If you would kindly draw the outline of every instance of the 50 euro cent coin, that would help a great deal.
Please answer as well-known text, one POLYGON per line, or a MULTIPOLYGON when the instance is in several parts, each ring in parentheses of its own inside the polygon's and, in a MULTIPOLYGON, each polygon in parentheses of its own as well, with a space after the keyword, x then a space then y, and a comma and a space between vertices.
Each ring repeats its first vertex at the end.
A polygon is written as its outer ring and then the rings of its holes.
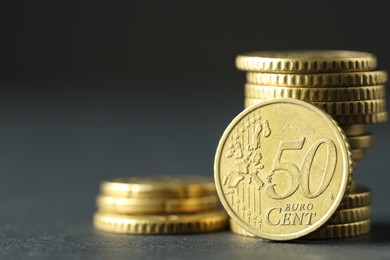
POLYGON ((214 170, 216 187, 220 199, 224 207, 232 219, 242 228, 259 237, 272 240, 290 240, 305 236, 315 231, 324 225, 334 215, 350 189, 352 163, 350 149, 346 138, 338 124, 321 110, 308 103, 292 99, 274 99, 257 104, 246 109, 235 118, 226 129, 220 141, 216 152, 214 170))

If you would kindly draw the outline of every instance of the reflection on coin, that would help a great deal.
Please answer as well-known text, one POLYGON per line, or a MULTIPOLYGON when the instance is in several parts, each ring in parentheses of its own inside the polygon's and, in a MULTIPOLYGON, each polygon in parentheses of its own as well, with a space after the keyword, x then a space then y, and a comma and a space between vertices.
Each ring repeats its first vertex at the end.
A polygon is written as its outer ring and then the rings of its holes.
POLYGON ((95 213, 93 223, 95 228, 102 231, 115 233, 138 234, 166 234, 189 233, 198 233, 215 231, 225 228, 228 222, 228 217, 225 211, 220 210, 216 211, 208 211, 199 213, 172 215, 124 215, 99 212, 95 213))
POLYGON ((161 197, 151 198, 132 198, 116 197, 104 195, 100 195, 97 199, 97 205, 100 210, 105 212, 127 214, 141 214, 164 213, 190 213, 208 210, 217 208, 218 203, 218 199, 216 195, 190 198, 165 198, 161 197))
POLYGON ((179 175, 177 176, 166 176, 144 177, 119 178, 102 182, 101 187, 101 193, 105 195, 120 197, 145 198, 154 198, 162 196, 165 198, 185 198, 212 195, 216 193, 214 183, 212 178, 199 176, 193 176, 179 175))
POLYGON ((376 66, 376 57, 369 53, 350 51, 343 51, 326 50, 322 51, 277 51, 255 52, 238 55, 236 59, 236 67, 241 70, 248 71, 275 72, 283 72, 287 73, 291 72, 300 73, 331 72, 363 71, 368 70, 373 70, 376 66))
POLYGON ((274 240, 288 240, 304 236, 316 230, 329 220, 335 212, 348 191, 351 179, 351 156, 346 138, 336 123, 327 115, 319 109, 305 102, 292 99, 275 99, 260 103, 245 110, 235 118, 225 131, 219 143, 216 155, 214 168, 216 187, 221 201, 231 218, 240 226, 259 237, 274 240))

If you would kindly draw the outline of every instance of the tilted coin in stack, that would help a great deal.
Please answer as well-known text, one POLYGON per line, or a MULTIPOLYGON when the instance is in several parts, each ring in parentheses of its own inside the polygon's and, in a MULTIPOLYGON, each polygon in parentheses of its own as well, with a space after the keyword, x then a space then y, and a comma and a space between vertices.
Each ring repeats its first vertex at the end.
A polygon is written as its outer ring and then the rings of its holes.
POLYGON ((218 209, 218 199, 216 193, 215 186, 212 179, 206 177, 196 176, 184 176, 137 177, 127 178, 120 178, 102 182, 101 187, 101 193, 97 197, 97 204, 98 210, 94 216, 93 222, 96 229, 103 231, 115 233, 140 234, 165 234, 210 232, 222 229, 227 225, 227 216, 225 212, 218 209))
MULTIPOLYGON (((385 86, 387 82, 387 72, 377 69, 377 59, 373 54, 353 51, 286 51, 256 52, 239 55, 236 59, 237 69, 247 71, 245 89, 245 108, 271 99, 292 98, 310 103, 326 112, 339 124, 346 136, 351 149, 351 153, 353 161, 353 171, 355 171, 360 160, 364 158, 367 149, 373 145, 374 137, 367 129, 368 124, 385 122, 387 118, 385 95, 385 86)), ((353 229, 347 236, 362 234, 369 230, 369 218, 363 223, 358 224, 342 223, 340 224, 348 224, 348 228, 338 228, 339 223, 330 223, 321 230, 336 230, 336 231, 324 231, 328 235, 316 235, 320 237, 339 237, 346 232, 353 229)), ((351 189, 353 193, 357 186, 354 174, 351 189)), ((363 212, 364 208, 353 212, 363 212)), ((311 124, 316 124, 315 119, 311 124)), ((364 214, 362 213, 350 213, 354 214, 364 214)))
POLYGON ((340 206, 348 195, 352 181, 352 157, 347 139, 340 127, 330 116, 311 104, 299 100, 283 98, 264 101, 248 108, 238 115, 229 125, 224 132, 217 148, 214 167, 215 179, 218 194, 222 204, 234 222, 248 232, 260 238, 274 240, 287 240, 300 238, 318 231, 327 223, 333 219, 337 224, 352 218, 358 213, 361 220, 369 212, 355 213, 348 209, 339 211, 340 206))

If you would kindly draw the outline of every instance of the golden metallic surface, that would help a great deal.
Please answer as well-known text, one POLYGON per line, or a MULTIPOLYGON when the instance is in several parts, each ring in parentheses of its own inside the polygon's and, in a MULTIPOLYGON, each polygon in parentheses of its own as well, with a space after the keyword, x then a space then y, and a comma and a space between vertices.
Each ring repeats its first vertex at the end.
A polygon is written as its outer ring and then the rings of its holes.
POLYGON ((378 112, 380 113, 361 115, 340 116, 333 116, 334 119, 343 127, 346 125, 364 124, 379 123, 383 123, 387 121, 387 112, 378 112))
POLYGON ((364 158, 365 154, 365 150, 363 149, 352 149, 351 152, 353 161, 354 160, 362 160, 364 158))
POLYGON ((353 136, 347 137, 350 145, 351 149, 366 149, 372 146, 374 142, 374 136, 370 134, 366 134, 366 135, 357 136, 353 136))
MULTIPOLYGON (((329 114, 333 116, 353 116, 358 115, 356 116, 375 114, 387 111, 386 110, 386 104, 385 99, 379 99, 375 100, 356 101, 334 102, 309 102, 312 104, 322 109, 329 114)), ((265 100, 250 98, 245 98, 245 105, 246 107, 250 106, 254 104, 260 103, 265 100)))
MULTIPOLYGON (((370 221, 371 220, 368 219, 357 222, 342 224, 336 224, 324 226, 324 228, 317 232, 309 235, 304 238, 307 239, 321 239, 342 238, 353 237, 369 233, 370 229, 370 221)), ((233 233, 243 236, 260 239, 258 237, 252 234, 241 227, 230 218, 230 228, 233 233)))
POLYGON ((149 215, 136 215, 114 214, 99 212, 95 213, 93 220, 93 224, 96 229, 107 232, 129 234, 167 234, 190 233, 199 233, 216 231, 226 228, 228 221, 228 217, 224 210, 217 210, 213 211, 208 211, 200 213, 185 214, 171 215, 173 214, 149 215))
POLYGON ((385 98, 385 85, 379 85, 373 86, 351 87, 327 88, 301 88, 297 87, 295 88, 289 87, 257 85, 248 83, 245 86, 245 97, 259 99, 284 98, 293 98, 310 102, 329 102, 352 101, 383 99, 385 98))
POLYGON ((255 238, 260 239, 260 238, 252 234, 241 227, 236 223, 235 222, 235 221, 230 218, 229 222, 230 224, 230 230, 234 233, 243 236, 255 238))
POLYGON ((362 186, 357 186, 357 188, 349 194, 343 202, 342 201, 341 209, 345 209, 358 208, 371 205, 372 195, 372 193, 370 189, 362 186))
POLYGON ((166 198, 162 197, 150 198, 134 198, 116 197, 104 195, 97 196, 97 206, 100 211, 114 213, 127 214, 131 214, 176 213, 191 213, 208 210, 216 209, 218 205, 218 199, 216 194, 211 196, 196 197, 190 198, 166 198))
POLYGON ((362 207, 349 209, 343 209, 338 212, 335 216, 328 224, 346 224, 348 223, 357 222, 369 219, 371 215, 371 206, 366 206, 362 207))
POLYGON ((256 52, 241 54, 236 57, 236 67, 241 70, 248 71, 275 72, 291 73, 292 72, 306 73, 325 72, 339 72, 372 70, 376 67, 377 63, 375 56, 369 53, 352 51, 326 50, 320 51, 316 51, 272 51, 256 52))
POLYGON ((362 221, 343 224, 328 225, 319 231, 310 235, 311 236, 305 237, 308 239, 324 239, 343 238, 354 237, 366 234, 370 232, 371 224, 370 220, 368 219, 367 219, 362 221))
POLYGON ((363 72, 337 73, 305 74, 291 74, 269 73, 248 72, 246 77, 248 83, 271 86, 288 87, 304 87, 308 88, 337 87, 356 87, 363 86, 382 85, 386 83, 388 78, 386 71, 365 71, 363 72))
POLYGON ((218 194, 223 205, 232 219, 245 229, 260 237, 273 240, 288 240, 304 236, 318 229, 332 217, 350 188, 352 162, 348 144, 344 135, 336 122, 319 109, 305 102, 292 99, 273 99, 248 108, 238 115, 226 129, 219 143, 216 154, 214 167, 215 179, 218 194))
POLYGON ((186 198, 212 195, 216 194, 215 186, 212 178, 200 176, 179 175, 177 176, 166 176, 144 177, 118 178, 102 182, 101 187, 101 193, 105 195, 119 197, 146 198, 154 198, 158 197, 171 198, 186 198))
POLYGON ((348 125, 342 126, 342 128, 344 132, 347 137, 355 136, 359 136, 367 134, 367 125, 365 124, 355 124, 353 125, 348 125))

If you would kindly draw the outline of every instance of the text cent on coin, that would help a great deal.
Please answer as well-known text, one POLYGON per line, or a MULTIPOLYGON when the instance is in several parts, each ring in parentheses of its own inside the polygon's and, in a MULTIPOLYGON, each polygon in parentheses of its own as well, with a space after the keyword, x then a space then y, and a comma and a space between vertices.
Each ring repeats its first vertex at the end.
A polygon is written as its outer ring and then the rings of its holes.
POLYGON ((214 169, 217 192, 224 207, 232 219, 241 227, 259 237, 274 240, 289 240, 304 236, 316 230, 329 220, 336 211, 348 190, 351 177, 351 155, 346 138, 335 121, 319 109, 312 105, 301 101, 290 99, 275 99, 260 103, 245 110, 236 117, 224 132, 217 149, 215 160, 214 169))

